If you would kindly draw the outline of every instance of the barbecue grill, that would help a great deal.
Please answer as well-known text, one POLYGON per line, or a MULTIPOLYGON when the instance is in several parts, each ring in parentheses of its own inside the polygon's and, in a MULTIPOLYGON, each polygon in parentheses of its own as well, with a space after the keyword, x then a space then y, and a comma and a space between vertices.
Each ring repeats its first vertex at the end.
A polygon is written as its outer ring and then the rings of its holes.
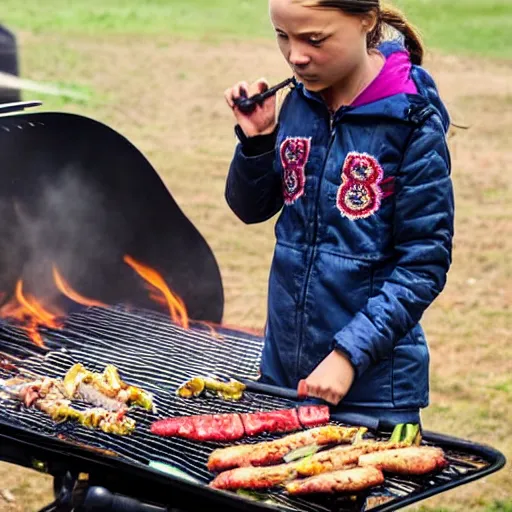
MULTIPOLYGON (((82 305, 56 294, 49 295, 64 313, 62 325, 38 327, 42 345, 35 344, 22 324, 0 319, 0 380, 15 376, 19 370, 60 379, 75 362, 100 373, 107 364, 115 365, 125 380, 154 394, 156 413, 135 408, 130 414, 138 424, 133 434, 119 437, 68 422, 56 424, 38 409, 22 407, 16 400, 0 400, 0 459, 53 475, 56 500, 42 510, 117 511, 151 512, 201 510, 218 504, 224 510, 292 510, 305 512, 395 510, 498 471, 506 463, 503 455, 493 448, 431 432, 423 432, 423 442, 444 448, 450 465, 439 473, 425 477, 387 477, 384 485, 359 495, 315 498, 292 498, 279 491, 265 493, 263 501, 212 489, 207 484, 212 478, 205 465, 210 452, 224 444, 150 435, 150 423, 162 417, 229 412, 267 411, 295 407, 296 401, 266 394, 247 391, 239 403, 212 398, 186 399, 176 396, 176 387, 191 377, 208 374, 257 380, 262 337, 222 326, 223 292, 216 260, 205 240, 183 214, 146 159, 123 136, 96 121, 70 114, 20 112, 31 105, 23 103, 4 107, 11 114, 0 117, 1 191, 2 225, 0 229, 0 290, 13 291, 20 276, 36 298, 52 289, 46 263, 54 262, 84 295, 98 298, 104 305, 82 305), (191 319, 187 326, 172 319, 163 305, 148 298, 147 288, 122 261, 126 253, 154 267, 186 305, 191 319), (165 463, 185 473, 190 479, 153 469, 151 462, 165 463)), ((387 437, 392 427, 361 415, 358 424, 370 427, 369 433, 376 439, 387 437)), ((341 414, 332 422, 348 425, 353 417, 341 414)), ((254 443, 276 437, 269 434, 243 440, 254 443)), ((3 298, 4 304, 13 298, 8 292, 3 298)))

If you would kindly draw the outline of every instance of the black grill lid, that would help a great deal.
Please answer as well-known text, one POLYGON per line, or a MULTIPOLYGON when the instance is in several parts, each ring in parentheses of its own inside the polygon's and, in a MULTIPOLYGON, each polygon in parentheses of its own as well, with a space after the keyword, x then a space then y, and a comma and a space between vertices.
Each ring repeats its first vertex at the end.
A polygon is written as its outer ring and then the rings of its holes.
MULTIPOLYGON (((81 293, 109 304, 125 303, 148 309, 163 310, 149 299, 144 283, 123 260, 125 253, 157 270, 171 288, 186 304, 191 318, 218 322, 222 319, 224 299, 220 272, 214 256, 207 242, 180 209, 148 160, 125 137, 103 124, 79 115, 58 113, 25 113, 0 117, 0 218, 0 291, 13 291, 18 278, 23 277, 26 291, 38 297, 46 297, 55 290, 51 277, 51 264, 55 263, 65 278, 81 293)), ((58 304, 66 311, 72 304, 58 304)))

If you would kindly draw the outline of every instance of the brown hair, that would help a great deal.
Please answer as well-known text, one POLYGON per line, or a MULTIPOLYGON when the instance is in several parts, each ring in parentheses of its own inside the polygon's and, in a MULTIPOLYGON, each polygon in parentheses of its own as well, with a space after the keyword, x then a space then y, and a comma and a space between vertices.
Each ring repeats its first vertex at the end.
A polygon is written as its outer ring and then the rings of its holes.
POLYGON ((404 36, 404 43, 411 56, 411 61, 415 64, 423 64, 424 48, 419 31, 409 22, 401 11, 391 6, 381 6, 380 0, 313 0, 306 3, 319 7, 337 8, 348 14, 361 15, 375 13, 376 17, 376 24, 373 30, 368 33, 367 43, 369 48, 375 48, 383 38, 385 27, 386 24, 395 29, 404 36))

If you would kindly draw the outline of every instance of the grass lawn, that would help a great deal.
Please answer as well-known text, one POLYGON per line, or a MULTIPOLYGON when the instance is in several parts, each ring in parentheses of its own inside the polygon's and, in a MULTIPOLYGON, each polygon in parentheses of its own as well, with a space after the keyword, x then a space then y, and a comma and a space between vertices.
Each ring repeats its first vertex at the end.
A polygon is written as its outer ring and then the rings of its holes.
MULTIPOLYGON (((223 40, 230 37, 245 38, 265 38, 274 37, 267 17, 267 0, 148 0, 144 3, 131 0, 115 0, 107 2, 96 0, 85 1, 49 0, 42 2, 38 0, 2 0, 0 7, 0 22, 19 30, 29 30, 35 32, 61 32, 79 34, 170 34, 210 40, 223 40)), ((445 51, 508 58, 512 57, 512 45, 509 40, 512 27, 512 3, 508 0, 395 0, 394 4, 402 9, 421 30, 429 47, 445 51)))

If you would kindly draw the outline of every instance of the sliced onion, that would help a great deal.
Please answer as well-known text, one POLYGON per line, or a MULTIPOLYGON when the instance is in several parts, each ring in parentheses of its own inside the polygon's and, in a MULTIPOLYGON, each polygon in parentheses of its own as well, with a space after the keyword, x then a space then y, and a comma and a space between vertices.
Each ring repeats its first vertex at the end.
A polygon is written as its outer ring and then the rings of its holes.
POLYGON ((316 453, 320 448, 320 446, 316 444, 313 444, 305 446, 293 450, 283 457, 283 460, 288 463, 289 462, 310 456, 316 453))

